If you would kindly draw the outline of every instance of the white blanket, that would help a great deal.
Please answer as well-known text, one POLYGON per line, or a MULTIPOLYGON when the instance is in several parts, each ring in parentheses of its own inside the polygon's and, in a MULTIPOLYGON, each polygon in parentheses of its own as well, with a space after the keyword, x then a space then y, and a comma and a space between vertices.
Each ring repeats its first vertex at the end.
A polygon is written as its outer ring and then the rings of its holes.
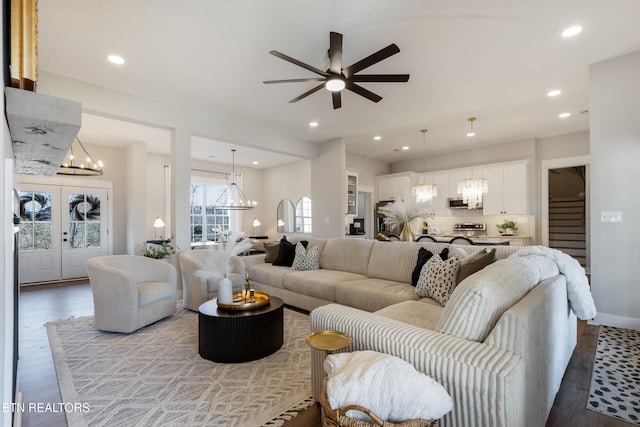
MULTIPOLYGON (((365 407, 384 420, 391 421, 399 421, 418 418, 427 419, 439 419, 453 409, 453 401, 444 388, 431 378, 419 372, 409 363, 397 357, 372 351, 357 351, 328 355, 324 363, 324 369, 328 376, 327 387, 328 402, 333 410, 349 405, 356 404, 365 407)), ((368 417, 361 412, 352 410, 347 412, 347 416, 367 421, 368 417)))
POLYGON ((531 246, 520 250, 512 255, 514 257, 534 255, 539 255, 547 257, 556 263, 559 271, 565 275, 567 283, 567 289, 569 305, 578 318, 585 320, 589 320, 595 318, 597 311, 591 294, 588 280, 585 274, 584 268, 580 265, 578 261, 560 250, 542 246, 531 246))

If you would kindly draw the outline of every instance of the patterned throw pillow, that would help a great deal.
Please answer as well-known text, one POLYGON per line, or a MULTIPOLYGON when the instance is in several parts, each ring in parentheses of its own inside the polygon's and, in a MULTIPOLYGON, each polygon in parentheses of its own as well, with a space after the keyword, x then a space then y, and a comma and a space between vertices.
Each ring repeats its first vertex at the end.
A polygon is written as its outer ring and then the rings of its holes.
MULTIPOLYGON (((412 273, 411 280, 412 286, 416 286, 418 280, 423 267, 426 263, 433 255, 433 253, 424 248, 420 248, 418 252, 418 256, 416 264, 412 273)), ((439 255, 442 260, 446 260, 449 252, 449 248, 444 248, 439 255)))
POLYGON ((291 267, 294 270, 312 270, 319 269, 319 248, 317 245, 313 245, 307 252, 306 247, 301 244, 297 244, 295 250, 295 257, 293 263, 291 267))
POLYGON ((431 257, 423 267, 416 287, 416 292, 419 297, 430 297, 442 305, 445 306, 457 283, 457 277, 460 266, 460 259, 456 256, 443 261, 440 257, 431 257))

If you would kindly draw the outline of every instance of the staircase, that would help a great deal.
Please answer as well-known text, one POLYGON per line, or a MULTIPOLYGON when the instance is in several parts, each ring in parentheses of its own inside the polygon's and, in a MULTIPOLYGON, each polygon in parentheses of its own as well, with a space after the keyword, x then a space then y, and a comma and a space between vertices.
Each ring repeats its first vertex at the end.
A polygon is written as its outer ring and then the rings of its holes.
POLYGON ((585 212, 585 203, 584 199, 576 198, 564 198, 549 200, 549 246, 553 248, 558 249, 568 254, 580 262, 584 268, 586 265, 586 235, 585 212))

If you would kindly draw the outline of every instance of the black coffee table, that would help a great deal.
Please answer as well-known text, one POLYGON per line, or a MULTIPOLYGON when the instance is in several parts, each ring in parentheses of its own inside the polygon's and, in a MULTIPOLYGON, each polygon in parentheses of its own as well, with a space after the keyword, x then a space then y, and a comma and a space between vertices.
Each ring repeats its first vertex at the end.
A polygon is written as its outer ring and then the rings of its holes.
POLYGON ((217 299, 210 300, 200 305, 198 312, 199 344, 199 353, 201 357, 217 362, 226 363, 234 363, 245 362, 259 359, 275 353, 283 345, 283 301, 279 298, 271 296, 268 304, 255 310, 239 311, 232 311, 219 308, 217 304, 217 299))

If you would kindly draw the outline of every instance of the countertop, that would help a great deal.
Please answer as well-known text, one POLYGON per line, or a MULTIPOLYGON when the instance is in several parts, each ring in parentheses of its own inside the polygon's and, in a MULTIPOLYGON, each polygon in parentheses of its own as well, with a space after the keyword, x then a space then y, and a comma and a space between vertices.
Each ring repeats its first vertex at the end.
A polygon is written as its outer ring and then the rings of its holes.
MULTIPOLYGON (((469 237, 474 244, 481 245, 508 245, 512 239, 518 239, 529 238, 526 236, 483 236, 481 237, 469 237)), ((457 235, 446 236, 442 235, 428 235, 433 238, 438 242, 443 243, 447 243, 455 237, 467 237, 469 236, 457 235)), ((421 236, 416 235, 416 239, 421 236)))

